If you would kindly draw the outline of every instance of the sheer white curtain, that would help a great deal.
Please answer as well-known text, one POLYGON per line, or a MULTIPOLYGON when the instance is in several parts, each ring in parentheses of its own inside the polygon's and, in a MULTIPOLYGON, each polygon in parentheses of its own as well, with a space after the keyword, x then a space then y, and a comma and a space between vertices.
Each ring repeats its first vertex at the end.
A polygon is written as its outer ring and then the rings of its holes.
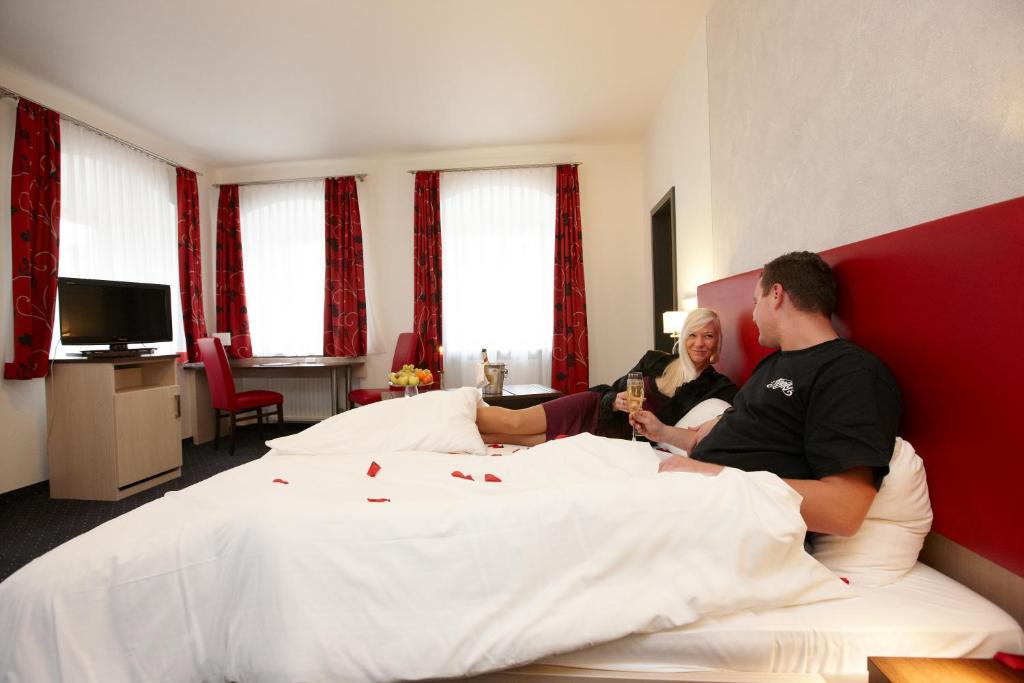
POLYGON ((59 276, 169 284, 171 289, 173 341, 155 345, 158 353, 176 353, 185 350, 178 271, 175 168, 66 120, 61 120, 61 210, 59 276))
MULTIPOLYGON (((0 98, 0 206, 6 207, 11 205, 10 189, 11 177, 7 162, 12 159, 16 120, 17 100, 0 98)), ((11 248, 5 245, 0 251, 0 277, 6 280, 0 284, 0 337, 2 337, 3 363, 12 362, 14 358, 14 340, 11 331, 13 327, 13 304, 11 300, 10 280, 11 266, 11 248)), ((10 224, 11 213, 5 210, 0 217, 0 235, 7 236, 11 235, 10 224)), ((58 336, 58 328, 59 318, 54 323, 54 339, 58 336)), ((18 383, 8 382, 6 387, 18 383)), ((33 384, 30 382, 21 382, 21 384, 33 384)))
POLYGON ((443 339, 446 387, 472 385, 482 347, 487 349, 490 360, 508 363, 506 384, 550 383, 553 318, 554 241, 556 168, 541 168, 442 173, 440 177, 442 248, 443 339))
POLYGON ((323 314, 325 283, 325 193, 323 180, 241 186, 239 196, 244 273, 248 314, 254 356, 289 355, 321 355, 323 348, 323 314))

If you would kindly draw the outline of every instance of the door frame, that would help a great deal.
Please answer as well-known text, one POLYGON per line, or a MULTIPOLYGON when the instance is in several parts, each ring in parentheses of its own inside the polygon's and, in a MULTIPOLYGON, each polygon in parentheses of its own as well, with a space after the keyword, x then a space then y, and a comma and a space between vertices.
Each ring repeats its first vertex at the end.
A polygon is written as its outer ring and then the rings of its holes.
POLYGON ((655 216, 668 205, 669 221, 669 243, 668 256, 670 261, 671 281, 671 310, 679 310, 677 278, 676 238, 675 188, 673 185, 651 210, 651 250, 652 305, 654 316, 653 326, 654 332, 652 348, 658 348, 659 335, 664 334, 662 327, 661 311, 657 310, 657 286, 655 262, 664 257, 664 250, 659 248, 659 244, 655 237, 655 216))

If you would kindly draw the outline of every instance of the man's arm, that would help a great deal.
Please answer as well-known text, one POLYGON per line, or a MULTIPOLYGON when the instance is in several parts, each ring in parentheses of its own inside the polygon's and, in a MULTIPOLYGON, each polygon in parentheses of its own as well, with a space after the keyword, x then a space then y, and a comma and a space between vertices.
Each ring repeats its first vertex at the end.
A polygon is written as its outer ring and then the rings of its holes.
POLYGON ((637 428, 637 433, 652 441, 666 443, 689 452, 705 437, 718 422, 719 417, 713 418, 703 423, 696 428, 679 428, 663 424, 654 414, 648 411, 638 411, 630 415, 630 423, 637 428))
POLYGON ((860 527, 875 497, 872 467, 856 467, 849 470, 817 480, 805 480, 783 479, 786 483, 804 497, 800 510, 809 531, 845 536, 853 536, 860 527))
POLYGON ((724 468, 724 466, 706 462, 695 460, 691 458, 679 455, 673 455, 662 461, 659 466, 659 473, 663 472, 676 471, 696 473, 708 476, 717 476, 724 468))

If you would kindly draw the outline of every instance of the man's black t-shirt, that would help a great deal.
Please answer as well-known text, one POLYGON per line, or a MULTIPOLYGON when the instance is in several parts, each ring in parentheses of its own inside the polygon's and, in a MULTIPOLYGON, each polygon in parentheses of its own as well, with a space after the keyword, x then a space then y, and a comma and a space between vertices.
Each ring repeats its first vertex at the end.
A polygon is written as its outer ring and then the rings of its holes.
POLYGON ((776 352, 762 360, 734 399, 733 406, 691 454, 695 459, 750 471, 771 471, 784 479, 819 479, 860 466, 874 467, 876 489, 887 472, 902 411, 900 392, 890 372, 876 356, 844 339, 836 339, 797 351, 776 352))

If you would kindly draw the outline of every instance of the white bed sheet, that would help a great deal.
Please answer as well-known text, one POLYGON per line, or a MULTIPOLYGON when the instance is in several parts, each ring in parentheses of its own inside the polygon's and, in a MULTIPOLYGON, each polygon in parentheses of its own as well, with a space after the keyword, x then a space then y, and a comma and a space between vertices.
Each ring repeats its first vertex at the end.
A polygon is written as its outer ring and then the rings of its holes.
MULTIPOLYGON (((851 590, 803 551, 799 497, 772 474, 728 470, 717 477, 657 474, 657 459, 645 445, 580 434, 504 458, 408 452, 267 456, 161 498, 85 533, 26 565, 0 585, 0 681, 275 681, 298 680, 380 681, 453 677, 518 666, 550 654, 743 609, 849 597, 851 590)), ((316 443, 328 444, 321 428, 316 443)))
POLYGON ((1020 652, 1024 647, 1024 631, 1008 614, 984 598, 932 568, 919 563, 905 577, 889 585, 868 590, 853 599, 773 609, 760 612, 743 611, 723 618, 701 620, 691 625, 650 634, 633 635, 595 647, 545 659, 544 664, 621 671, 673 672, 716 670, 843 675, 866 674, 867 656, 989 657, 998 651, 1020 652))

